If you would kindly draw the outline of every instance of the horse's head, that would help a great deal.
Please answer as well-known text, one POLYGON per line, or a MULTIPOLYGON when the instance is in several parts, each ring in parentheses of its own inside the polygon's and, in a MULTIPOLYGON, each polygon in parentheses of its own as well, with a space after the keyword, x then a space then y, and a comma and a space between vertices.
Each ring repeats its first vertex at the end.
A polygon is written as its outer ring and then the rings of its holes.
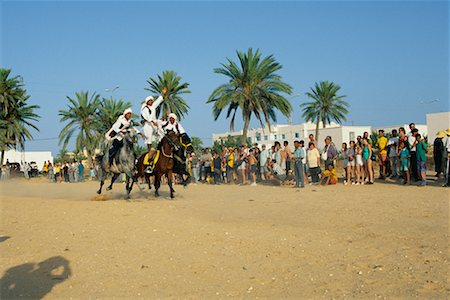
POLYGON ((137 142, 138 138, 138 134, 136 130, 134 128, 130 128, 126 130, 124 136, 124 140, 128 145, 132 145, 137 142))
POLYGON ((168 130, 165 136, 167 139, 169 143, 172 147, 179 148, 181 147, 180 141, 177 134, 174 131, 170 130, 168 130))
POLYGON ((191 140, 187 134, 185 133, 184 133, 180 135, 180 142, 184 149, 189 154, 194 152, 194 149, 192 145, 191 140))

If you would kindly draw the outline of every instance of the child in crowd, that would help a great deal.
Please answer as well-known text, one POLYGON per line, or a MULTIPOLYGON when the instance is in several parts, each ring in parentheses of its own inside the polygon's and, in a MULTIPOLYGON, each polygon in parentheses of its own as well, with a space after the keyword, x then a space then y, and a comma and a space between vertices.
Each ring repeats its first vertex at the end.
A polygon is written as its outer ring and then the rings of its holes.
POLYGON ((356 184, 364 184, 364 167, 362 155, 363 150, 362 143, 361 141, 358 141, 356 145, 356 184))
POLYGON ((409 185, 410 183, 409 163, 410 153, 407 147, 406 146, 406 142, 402 142, 399 144, 400 148, 400 149, 398 154, 400 159, 401 170, 399 170, 403 173, 404 183, 402 184, 405 184, 409 185))
POLYGON ((350 147, 347 152, 348 158, 347 177, 347 183, 349 183, 352 179, 352 184, 355 184, 355 171, 356 161, 355 157, 356 153, 355 148, 355 143, 354 141, 350 141, 350 147))
POLYGON ((325 180, 325 185, 336 185, 338 180, 337 172, 335 168, 334 168, 332 164, 330 164, 327 166, 327 170, 324 171, 321 179, 320 184, 322 185, 325 180))
POLYGON ((420 186, 425 186, 426 184, 426 153, 428 152, 427 148, 427 144, 421 139, 421 136, 418 132, 415 137, 416 137, 416 147, 417 167, 417 171, 422 182, 418 185, 420 186))

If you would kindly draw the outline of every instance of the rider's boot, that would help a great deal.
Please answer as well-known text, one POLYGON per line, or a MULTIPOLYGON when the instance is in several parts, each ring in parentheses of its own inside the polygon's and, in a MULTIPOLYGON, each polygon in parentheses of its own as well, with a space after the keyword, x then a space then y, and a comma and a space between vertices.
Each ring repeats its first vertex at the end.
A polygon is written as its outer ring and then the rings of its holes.
POLYGON ((156 150, 152 149, 148 152, 148 160, 147 162, 148 164, 144 171, 145 173, 150 174, 153 172, 153 160, 155 155, 155 151, 156 150))

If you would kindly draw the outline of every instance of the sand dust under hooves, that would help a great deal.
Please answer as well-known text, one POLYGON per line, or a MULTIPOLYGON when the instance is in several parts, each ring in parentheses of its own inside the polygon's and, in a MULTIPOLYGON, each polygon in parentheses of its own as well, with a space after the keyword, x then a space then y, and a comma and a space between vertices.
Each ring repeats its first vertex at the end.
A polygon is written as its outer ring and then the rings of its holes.
POLYGON ((196 185, 185 189, 176 185, 175 201, 167 201, 168 187, 163 185, 160 198, 155 198, 152 191, 133 189, 130 202, 124 200, 125 190, 123 184, 116 184, 113 190, 97 196, 98 183, 52 184, 39 180, 15 180, 0 184, 1 213, 0 248, 1 298, 85 299, 90 298, 220 298, 224 297, 286 299, 317 298, 448 298, 448 256, 449 190, 439 187, 406 187, 394 184, 380 183, 370 186, 306 187, 303 191, 285 187, 258 186, 254 187, 196 185))

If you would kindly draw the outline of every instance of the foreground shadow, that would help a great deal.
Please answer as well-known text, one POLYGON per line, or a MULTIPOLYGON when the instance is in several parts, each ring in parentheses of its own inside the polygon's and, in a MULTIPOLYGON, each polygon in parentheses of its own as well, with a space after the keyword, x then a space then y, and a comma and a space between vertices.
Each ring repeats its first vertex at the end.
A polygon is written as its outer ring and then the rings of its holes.
POLYGON ((69 261, 63 257, 59 256, 55 256, 39 263, 28 263, 16 266, 8 269, 0 280, 0 286, 1 290, 0 295, 0 299, 40 299, 50 292, 54 286, 67 279, 72 274, 69 265, 69 261))

